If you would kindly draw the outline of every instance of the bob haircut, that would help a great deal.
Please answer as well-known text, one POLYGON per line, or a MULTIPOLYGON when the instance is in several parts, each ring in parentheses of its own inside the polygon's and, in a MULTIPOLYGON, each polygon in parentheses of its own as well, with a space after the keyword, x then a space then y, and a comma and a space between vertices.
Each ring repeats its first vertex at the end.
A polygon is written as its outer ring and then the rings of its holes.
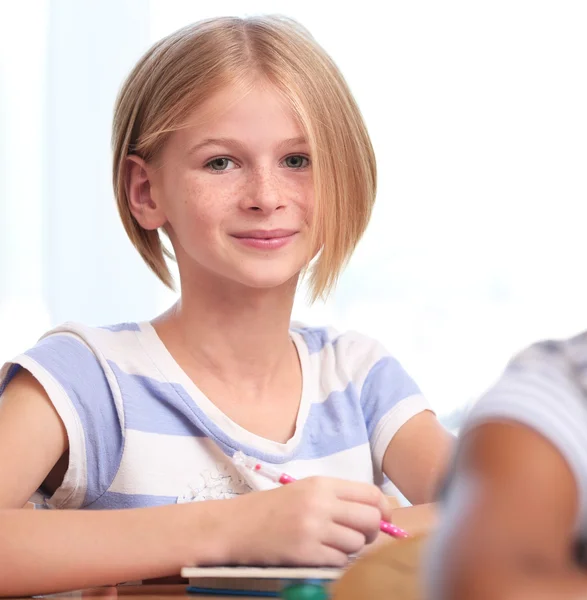
POLYGON ((163 283, 173 289, 174 283, 164 256, 175 258, 162 242, 159 230, 144 230, 131 214, 126 191, 127 155, 137 155, 148 162, 155 159, 171 133, 185 126, 187 117, 205 100, 226 86, 243 83, 252 85, 261 78, 273 85, 289 104, 306 135, 311 152, 315 205, 312 226, 312 250, 308 257, 311 299, 325 298, 330 293, 368 224, 376 194, 376 162, 370 138, 358 107, 342 75, 332 60, 307 31, 293 19, 277 16, 264 16, 243 19, 230 17, 209 19, 187 26, 159 41, 141 58, 123 84, 116 102, 113 124, 113 185, 118 208, 126 233, 146 263, 163 283))

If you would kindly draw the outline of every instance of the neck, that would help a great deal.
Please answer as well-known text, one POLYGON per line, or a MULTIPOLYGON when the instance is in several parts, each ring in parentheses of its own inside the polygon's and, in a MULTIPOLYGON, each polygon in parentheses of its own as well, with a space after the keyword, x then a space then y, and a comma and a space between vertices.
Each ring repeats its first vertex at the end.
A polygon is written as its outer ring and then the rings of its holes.
POLYGON ((297 277, 277 288, 265 289, 251 289, 241 285, 202 278, 191 286, 182 282, 181 299, 168 311, 153 322, 155 328, 172 353, 177 352, 223 379, 230 381, 249 381, 261 386, 268 383, 280 364, 291 356, 292 346, 289 334, 290 321, 297 281, 297 277))

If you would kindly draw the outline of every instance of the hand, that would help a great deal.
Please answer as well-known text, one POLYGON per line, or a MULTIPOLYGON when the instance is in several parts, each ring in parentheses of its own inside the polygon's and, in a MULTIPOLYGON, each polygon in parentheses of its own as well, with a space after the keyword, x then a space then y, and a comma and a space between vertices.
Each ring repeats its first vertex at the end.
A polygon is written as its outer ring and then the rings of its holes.
POLYGON ((381 518, 386 518, 390 511, 388 501, 379 489, 373 485, 322 477, 312 477, 270 491, 256 492, 223 502, 232 503, 227 522, 231 528, 229 532, 231 563, 246 564, 323 566, 345 566, 349 554, 359 552, 377 537, 381 518))

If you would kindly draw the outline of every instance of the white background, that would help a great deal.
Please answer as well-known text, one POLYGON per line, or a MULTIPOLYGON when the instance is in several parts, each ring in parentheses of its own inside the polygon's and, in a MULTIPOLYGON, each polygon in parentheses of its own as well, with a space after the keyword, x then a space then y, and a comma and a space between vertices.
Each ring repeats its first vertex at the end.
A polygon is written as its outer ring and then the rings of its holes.
POLYGON ((151 318, 174 299, 140 263, 118 222, 110 185, 110 121, 116 90, 135 60, 158 38, 196 19, 224 14, 282 13, 300 20, 335 59, 349 82, 367 121, 378 157, 379 193, 372 224, 332 298, 324 305, 308 307, 301 292, 293 315, 308 322, 360 330, 381 339, 417 380, 438 411, 444 415, 472 400, 491 383, 512 353, 538 338, 570 335, 587 326, 587 282, 584 265, 587 254, 587 3, 582 0, 520 1, 365 1, 359 3, 243 0, 214 3, 173 0, 36 0, 0 0, 0 362, 33 344, 42 331, 66 319, 98 324, 151 318))

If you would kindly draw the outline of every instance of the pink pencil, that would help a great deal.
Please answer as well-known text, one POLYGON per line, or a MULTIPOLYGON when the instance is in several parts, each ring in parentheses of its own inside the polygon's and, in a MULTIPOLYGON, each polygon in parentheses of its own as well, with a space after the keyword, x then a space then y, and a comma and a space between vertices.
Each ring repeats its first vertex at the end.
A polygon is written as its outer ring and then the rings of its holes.
MULTIPOLYGON (((276 470, 246 455, 242 451, 237 451, 233 456, 233 460, 237 465, 241 465, 259 474, 276 483, 284 485, 297 481, 290 475, 276 470)), ((380 525, 380 530, 396 538, 408 538, 409 534, 400 528, 382 519, 380 525)))

